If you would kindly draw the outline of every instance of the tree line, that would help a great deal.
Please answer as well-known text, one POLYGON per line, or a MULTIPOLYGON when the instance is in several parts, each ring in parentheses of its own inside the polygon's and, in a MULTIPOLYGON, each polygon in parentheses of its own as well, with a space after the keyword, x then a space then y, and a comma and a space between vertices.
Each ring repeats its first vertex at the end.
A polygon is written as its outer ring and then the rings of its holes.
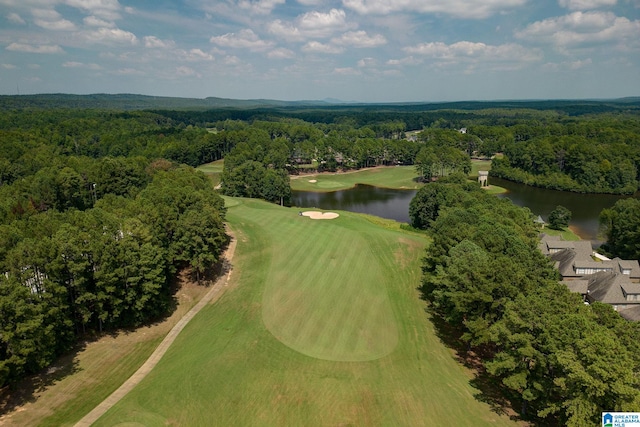
POLYGON ((468 350, 482 361, 482 374, 492 379, 519 410, 521 417, 542 425, 585 426, 599 424, 602 411, 635 411, 640 405, 640 324, 628 322, 616 313, 611 306, 599 303, 584 305, 580 296, 569 291, 548 259, 537 249, 538 235, 530 210, 516 206, 506 199, 498 199, 485 193, 474 183, 466 181, 464 176, 453 175, 422 187, 411 202, 410 215, 413 227, 427 229, 434 242, 426 248, 421 289, 433 313, 456 330, 468 350))
POLYGON ((37 372, 54 361, 57 356, 70 349, 80 337, 96 332, 134 326, 165 315, 172 306, 172 281, 178 269, 189 267, 198 279, 216 264, 227 241, 223 221, 225 212, 223 200, 214 192, 208 178, 189 167, 177 165, 165 160, 150 161, 143 158, 110 158, 93 159, 70 157, 53 158, 52 165, 11 184, 0 186, 2 205, 0 220, 0 387, 13 384, 26 375, 37 372))

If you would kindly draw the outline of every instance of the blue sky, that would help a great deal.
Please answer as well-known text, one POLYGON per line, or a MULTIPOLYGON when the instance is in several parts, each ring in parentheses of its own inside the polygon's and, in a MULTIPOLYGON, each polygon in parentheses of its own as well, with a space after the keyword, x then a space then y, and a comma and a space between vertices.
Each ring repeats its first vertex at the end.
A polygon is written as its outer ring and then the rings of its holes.
POLYGON ((350 101, 377 102, 584 98, 609 98, 640 95, 640 0, 178 0, 0 0, 0 94, 61 93, 124 93, 203 98, 211 96, 244 99, 261 98, 295 100, 334 98, 350 101))

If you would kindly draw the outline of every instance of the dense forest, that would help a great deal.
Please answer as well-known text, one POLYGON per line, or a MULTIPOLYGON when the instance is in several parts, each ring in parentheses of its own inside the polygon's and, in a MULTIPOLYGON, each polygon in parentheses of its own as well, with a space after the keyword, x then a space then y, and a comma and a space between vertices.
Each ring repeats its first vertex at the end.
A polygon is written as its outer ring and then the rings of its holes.
MULTIPOLYGON (((13 384, 25 375, 44 368, 86 334, 138 325, 166 314, 172 303, 171 282, 177 271, 188 266, 197 280, 216 263, 226 242, 223 201, 194 166, 225 158, 221 190, 226 195, 256 197, 287 206, 290 202, 289 176, 305 170, 332 171, 395 165, 415 165, 417 173, 427 182, 440 177, 440 184, 426 184, 413 201, 410 214, 415 227, 429 229, 435 238, 425 260, 423 290, 436 313, 460 331, 465 342, 482 356, 487 373, 500 381, 524 414, 543 423, 582 425, 601 409, 638 408, 638 325, 626 323, 604 305, 585 307, 557 283, 557 275, 535 250, 536 235, 529 212, 489 197, 456 178, 458 172, 468 173, 472 157, 494 158, 491 174, 533 185, 584 192, 631 193, 638 188, 640 165, 640 101, 632 100, 613 102, 461 103, 442 105, 332 106, 256 104, 251 108, 186 109, 190 102, 170 100, 174 109, 161 109, 158 99, 97 96, 100 109, 77 108, 91 102, 84 97, 0 97, 0 292, 0 385, 13 384)), ((637 234, 638 212, 635 202, 621 202, 601 216, 610 240, 606 248, 615 254, 639 254, 637 234)))
POLYGON ((530 211, 489 195, 465 179, 464 175, 452 175, 421 188, 411 203, 411 217, 413 226, 428 230, 434 241, 427 249, 424 262, 422 291, 434 314, 455 329, 466 346, 465 354, 481 359, 484 374, 510 398, 523 417, 541 425, 585 426, 599 424, 602 411, 637 411, 640 406, 640 323, 626 321, 608 305, 597 303, 585 305, 579 296, 560 283, 558 273, 537 248, 538 236, 530 211))

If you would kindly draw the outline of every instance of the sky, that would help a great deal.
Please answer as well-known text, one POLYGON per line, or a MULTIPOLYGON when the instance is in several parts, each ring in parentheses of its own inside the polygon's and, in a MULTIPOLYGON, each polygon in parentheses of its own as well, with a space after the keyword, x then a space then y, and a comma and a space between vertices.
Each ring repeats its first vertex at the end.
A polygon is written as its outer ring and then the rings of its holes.
POLYGON ((217 97, 240 99, 315 100, 329 99, 364 102, 432 102, 469 100, 614 98, 640 95, 640 0, 183 0, 0 0, 0 95, 48 93, 125 93, 196 98, 217 97))

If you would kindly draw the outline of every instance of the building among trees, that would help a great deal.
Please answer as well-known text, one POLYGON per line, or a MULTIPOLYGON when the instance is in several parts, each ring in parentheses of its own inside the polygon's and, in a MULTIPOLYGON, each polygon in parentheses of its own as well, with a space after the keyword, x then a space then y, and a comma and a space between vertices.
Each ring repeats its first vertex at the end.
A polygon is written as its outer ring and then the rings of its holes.
MULTIPOLYGON (((640 265, 637 260, 623 260, 619 258, 599 260, 594 259, 594 253, 590 241, 564 241, 558 236, 544 235, 539 246, 542 252, 555 262, 555 266, 563 278, 562 282, 573 292, 580 293, 588 304, 597 301, 611 305, 622 315, 627 310, 633 309, 633 313, 640 310, 640 265)), ((633 318, 640 321, 640 316, 623 316, 627 318, 633 318)))

